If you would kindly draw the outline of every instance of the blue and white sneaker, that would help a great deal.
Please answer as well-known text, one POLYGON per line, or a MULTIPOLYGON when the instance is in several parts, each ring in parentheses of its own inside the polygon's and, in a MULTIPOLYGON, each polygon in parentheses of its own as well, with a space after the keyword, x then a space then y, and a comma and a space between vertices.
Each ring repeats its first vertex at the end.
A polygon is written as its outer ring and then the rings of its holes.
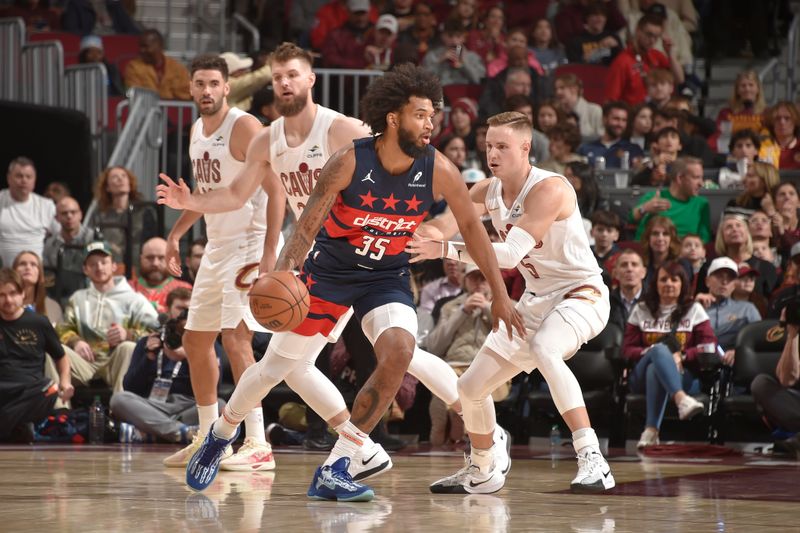
POLYGON ((225 455, 225 451, 231 443, 235 441, 239 434, 241 428, 237 427, 236 431, 232 438, 228 439, 219 438, 213 434, 213 424, 201 445, 188 462, 186 469, 186 482, 189 487, 196 491, 201 491, 207 488, 213 481, 217 474, 219 467, 221 461, 225 455))
POLYGON ((313 478, 307 493, 309 498, 319 500, 348 501, 371 501, 374 497, 374 491, 368 486, 354 482, 348 471, 351 460, 347 457, 342 457, 331 465, 318 467, 313 478))

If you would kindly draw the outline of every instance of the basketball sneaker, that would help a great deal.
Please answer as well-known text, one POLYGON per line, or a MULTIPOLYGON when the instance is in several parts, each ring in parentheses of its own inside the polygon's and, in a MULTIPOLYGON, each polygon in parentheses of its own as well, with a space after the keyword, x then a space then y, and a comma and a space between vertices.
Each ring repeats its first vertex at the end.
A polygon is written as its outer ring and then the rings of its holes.
POLYGON ((348 468, 348 472, 352 477, 354 481, 362 481, 379 475, 391 469, 393 464, 388 454, 380 444, 373 442, 373 446, 362 446, 359 450, 353 457, 348 468))
POLYGON ((615 481, 607 462, 599 451, 586 447, 577 455, 578 463, 578 472, 576 477, 572 480, 570 488, 573 493, 593 493, 600 492, 611 489, 615 486, 615 481))
POLYGON ((238 426, 233 436, 229 439, 221 438, 214 435, 212 423, 211 428, 200 446, 188 462, 186 469, 186 482, 189 487, 197 491, 201 491, 208 487, 213 481, 217 474, 220 462, 223 458, 226 450, 230 445, 238 436, 240 429, 238 426))
POLYGON ((441 479, 431 484, 429 488, 432 493, 443 494, 490 494, 499 491, 504 486, 505 478, 495 460, 485 471, 471 462, 471 458, 467 456, 465 466, 452 475, 441 479))
POLYGON ((511 445, 510 433, 500 426, 496 424, 493 437, 494 449, 494 455, 495 463, 499 469, 503 476, 507 476, 511 465, 510 451, 511 445))
POLYGON ((331 465, 318 467, 306 495, 311 499, 322 500, 347 501, 371 501, 374 497, 374 491, 368 486, 354 482, 348 471, 351 460, 347 457, 342 457, 331 465))
MULTIPOLYGON (((188 445, 162 460, 163 465, 170 468, 185 468, 192 457, 204 441, 205 435, 199 434, 195 434, 188 445)), ((231 456, 234 452, 230 446, 225 451, 225 457, 231 456)))
POLYGON ((276 464, 274 458, 271 445, 268 443, 261 443, 252 437, 246 437, 243 444, 236 453, 228 457, 223 458, 220 464, 220 469, 228 471, 258 471, 271 470, 275 469, 276 464))

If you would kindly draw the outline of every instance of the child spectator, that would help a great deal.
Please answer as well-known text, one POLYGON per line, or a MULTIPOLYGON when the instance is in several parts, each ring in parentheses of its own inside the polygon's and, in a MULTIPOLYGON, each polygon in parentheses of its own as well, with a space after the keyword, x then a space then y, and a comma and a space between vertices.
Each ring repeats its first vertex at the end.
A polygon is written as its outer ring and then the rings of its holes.
POLYGON ((646 186, 651 187, 657 187, 669 184, 668 179, 669 168, 677 158, 682 147, 678 130, 672 127, 667 127, 662 129, 657 133, 655 141, 651 147, 652 157, 644 162, 644 168, 633 177, 632 185, 646 186))
POLYGON ((594 244, 590 247, 599 265, 603 270, 603 274, 604 278, 610 281, 610 274, 614 269, 614 263, 620 251, 616 243, 619 239, 621 222, 617 214, 607 210, 597 210, 591 216, 591 236, 594 240, 594 244))
POLYGON ((539 63, 542 67, 546 76, 551 76, 557 67, 568 62, 564 51, 555 36, 550 21, 545 18, 535 21, 531 35, 531 49, 539 63))
POLYGON ((598 64, 608 66, 622 49, 622 42, 616 33, 606 29, 607 15, 604 3, 597 2, 590 5, 584 9, 584 28, 582 32, 574 36, 567 44, 567 57, 571 63, 598 64))
POLYGON ((748 172, 750 166, 756 161, 761 145, 760 138, 758 134, 749 128, 745 128, 736 132, 731 138, 728 148, 729 154, 725 167, 720 168, 718 180, 721 189, 740 189, 744 188, 744 177, 748 172))
POLYGON ((670 70, 657 68, 648 73, 646 82, 648 95, 647 99, 651 106, 658 108, 664 107, 670 101, 675 87, 674 76, 670 70))
POLYGON ((640 104, 634 108, 631 114, 632 118, 629 124, 630 130, 629 138, 632 143, 637 145, 644 151, 649 150, 650 144, 650 135, 653 128, 653 112, 651 107, 646 104, 640 104))
POLYGON ((704 244, 700 236, 696 234, 689 233, 684 236, 681 241, 681 247, 680 258, 685 259, 692 265, 693 273, 696 275, 706 260, 706 252, 704 244))

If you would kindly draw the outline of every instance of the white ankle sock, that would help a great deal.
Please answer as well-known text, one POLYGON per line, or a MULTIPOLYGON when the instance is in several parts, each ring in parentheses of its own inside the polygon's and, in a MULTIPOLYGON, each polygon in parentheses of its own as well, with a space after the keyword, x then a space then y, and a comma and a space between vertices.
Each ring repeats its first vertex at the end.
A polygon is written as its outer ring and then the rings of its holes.
POLYGON ((585 428, 581 428, 572 433, 573 445, 576 453, 580 453, 583 449, 588 447, 599 452, 599 442, 595 432, 590 426, 585 428))
POLYGON ((479 449, 472 446, 470 456, 472 464, 473 464, 479 467, 482 473, 488 472, 492 465, 493 459, 493 451, 494 445, 488 449, 479 449))
POLYGON ((219 438, 230 439, 234 436, 239 423, 231 423, 230 418, 230 414, 228 413, 229 407, 227 404, 222 414, 214 423, 212 427, 214 435, 219 438), (229 415, 226 417, 226 412, 229 415))
POLYGON ((213 422, 219 417, 218 404, 214 402, 214 404, 205 406, 197 405, 198 416, 199 420, 199 434, 203 435, 207 434, 213 422))
POLYGON ((358 452, 360 448, 366 445, 372 445, 373 443, 369 435, 364 433, 348 420, 333 429, 340 435, 330 454, 323 464, 325 466, 330 465, 340 458, 345 456, 351 458, 358 452))
POLYGON ((263 407, 258 407, 251 410, 244 419, 246 436, 252 438, 257 442, 261 444, 266 444, 266 438, 263 419, 263 407))

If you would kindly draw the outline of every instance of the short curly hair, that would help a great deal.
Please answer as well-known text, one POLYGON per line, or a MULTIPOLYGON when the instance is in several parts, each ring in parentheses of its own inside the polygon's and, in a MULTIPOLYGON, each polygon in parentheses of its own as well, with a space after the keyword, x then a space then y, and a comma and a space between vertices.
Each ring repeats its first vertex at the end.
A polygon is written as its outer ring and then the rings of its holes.
POLYGON ((438 110, 442 108, 443 95, 442 88, 438 78, 430 71, 410 63, 405 63, 397 66, 383 76, 375 80, 369 87, 360 104, 362 119, 371 127, 373 134, 381 134, 387 129, 387 114, 393 112, 399 112, 402 107, 406 105, 411 97, 428 99, 433 103, 434 109, 438 110))

